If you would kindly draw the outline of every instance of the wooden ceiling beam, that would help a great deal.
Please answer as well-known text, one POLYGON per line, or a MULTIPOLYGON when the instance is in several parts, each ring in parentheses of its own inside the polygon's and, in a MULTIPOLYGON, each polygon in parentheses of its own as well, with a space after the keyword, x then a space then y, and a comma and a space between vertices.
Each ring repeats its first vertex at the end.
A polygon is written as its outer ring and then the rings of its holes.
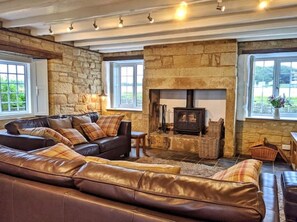
POLYGON ((62 53, 53 52, 33 47, 27 46, 25 46, 21 44, 8 42, 6 41, 0 41, 0 50, 10 52, 18 53, 31 56, 32 58, 37 59, 62 59, 62 53))

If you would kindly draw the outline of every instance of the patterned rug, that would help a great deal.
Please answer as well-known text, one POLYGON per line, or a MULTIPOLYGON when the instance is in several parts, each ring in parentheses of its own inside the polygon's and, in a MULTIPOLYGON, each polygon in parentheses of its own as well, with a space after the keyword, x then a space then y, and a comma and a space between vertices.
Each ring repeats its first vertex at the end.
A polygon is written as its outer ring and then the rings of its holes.
MULTIPOLYGON (((143 157, 137 160, 136 161, 136 162, 143 163, 166 164, 175 165, 181 166, 181 174, 188 175, 193 175, 197 176, 210 177, 216 173, 217 172, 226 169, 226 168, 211 166, 206 165, 202 164, 192 163, 180 161, 168 160, 159 158, 149 157, 143 157)), ((279 204, 280 222, 284 222, 285 218, 283 208, 282 196, 282 192, 280 184, 280 179, 278 176, 277 180, 278 184, 278 194, 279 204)))

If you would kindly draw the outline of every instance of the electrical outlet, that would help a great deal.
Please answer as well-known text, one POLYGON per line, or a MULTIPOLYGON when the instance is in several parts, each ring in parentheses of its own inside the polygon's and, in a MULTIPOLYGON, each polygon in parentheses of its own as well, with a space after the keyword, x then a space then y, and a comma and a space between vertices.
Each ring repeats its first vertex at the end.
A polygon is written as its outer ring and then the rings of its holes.
POLYGON ((290 145, 286 144, 282 144, 282 149, 285 150, 290 150, 290 145))

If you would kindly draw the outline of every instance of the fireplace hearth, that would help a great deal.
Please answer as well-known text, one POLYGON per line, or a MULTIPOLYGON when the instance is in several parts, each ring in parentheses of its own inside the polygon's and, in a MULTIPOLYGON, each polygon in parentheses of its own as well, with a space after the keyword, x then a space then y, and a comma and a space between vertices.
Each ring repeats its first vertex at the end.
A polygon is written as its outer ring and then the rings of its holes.
POLYGON ((193 107, 194 95, 194 90, 187 90, 187 92, 186 107, 175 107, 174 110, 174 133, 188 134, 193 135, 205 134, 205 108, 195 108, 193 107))

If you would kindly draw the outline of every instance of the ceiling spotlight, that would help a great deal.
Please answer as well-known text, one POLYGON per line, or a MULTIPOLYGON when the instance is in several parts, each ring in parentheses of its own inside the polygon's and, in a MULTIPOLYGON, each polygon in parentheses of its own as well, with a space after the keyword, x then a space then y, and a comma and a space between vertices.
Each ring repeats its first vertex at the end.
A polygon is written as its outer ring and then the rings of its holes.
POLYGON ((176 10, 175 17, 176 19, 181 20, 185 19, 187 12, 187 3, 183 1, 179 4, 179 6, 176 10))
POLYGON ((51 26, 49 28, 49 32, 52 36, 54 33, 51 26))
POLYGON ((124 22, 121 16, 119 18, 119 22, 118 27, 121 28, 124 26, 124 22))
POLYGON ((154 23, 154 18, 151 17, 150 12, 148 16, 149 17, 147 17, 149 21, 149 23, 154 23))
POLYGON ((222 12, 224 12, 226 8, 225 5, 222 5, 222 0, 217 0, 217 5, 216 9, 222 12))
POLYGON ((73 24, 71 22, 71 24, 67 29, 68 32, 71 32, 74 28, 73 29, 73 24))
POLYGON ((258 4, 259 9, 261 9, 262 10, 267 8, 269 3, 269 0, 259 0, 259 6, 258 4))
POLYGON ((99 30, 99 26, 96 24, 96 20, 94 20, 93 26, 95 30, 99 30))

